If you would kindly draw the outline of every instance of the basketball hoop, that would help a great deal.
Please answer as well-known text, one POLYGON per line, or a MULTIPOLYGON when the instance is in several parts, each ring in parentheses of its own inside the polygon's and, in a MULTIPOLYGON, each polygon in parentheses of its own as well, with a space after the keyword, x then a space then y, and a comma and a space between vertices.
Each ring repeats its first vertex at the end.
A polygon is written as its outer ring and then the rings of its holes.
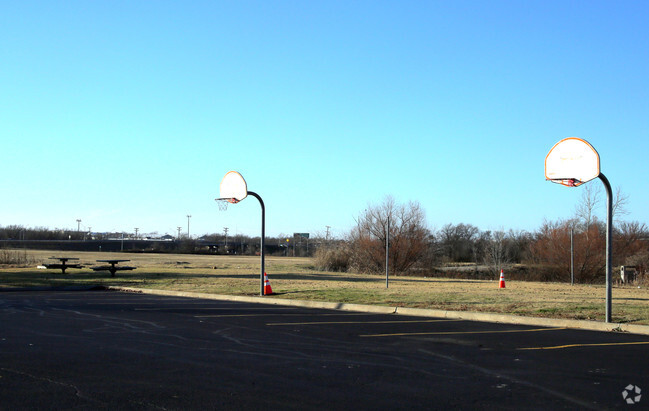
POLYGON ((569 187, 577 187, 599 176, 600 174, 600 165, 599 156, 597 152, 589 143, 582 139, 575 137, 568 137, 555 144, 546 157, 545 164, 545 172, 546 180, 569 187))
POLYGON ((222 179, 220 185, 220 198, 216 199, 220 210, 226 211, 229 203, 235 204, 245 199, 249 194, 253 196, 259 201, 261 208, 261 235, 260 248, 261 262, 260 285, 260 295, 265 296, 265 285, 264 283, 265 269, 265 207, 262 198, 256 193, 247 190, 247 185, 245 179, 237 171, 229 171, 222 179))
POLYGON ((219 211, 227 211, 229 203, 230 204, 235 204, 239 202, 240 201, 235 198, 219 198, 214 200, 218 203, 219 211))
POLYGON ((613 241, 612 237, 613 215, 612 192, 610 183, 600 170, 600 161, 599 154, 592 145, 583 139, 575 137, 567 137, 555 144, 546 156, 545 163, 545 179, 568 187, 577 187, 598 177, 605 186, 607 197, 606 252, 606 308, 605 321, 610 324, 612 315, 612 245, 613 241))

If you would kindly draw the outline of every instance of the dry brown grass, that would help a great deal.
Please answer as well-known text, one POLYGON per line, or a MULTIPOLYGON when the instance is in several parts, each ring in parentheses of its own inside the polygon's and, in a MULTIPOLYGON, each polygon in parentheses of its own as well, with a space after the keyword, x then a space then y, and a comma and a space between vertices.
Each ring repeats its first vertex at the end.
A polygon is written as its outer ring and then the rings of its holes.
MULTIPOLYGON (((603 285, 577 285, 515 281, 507 281, 507 288, 499 289, 497 280, 490 281, 429 278, 391 277, 387 290, 383 276, 316 271, 310 258, 267 257, 266 268, 273 289, 280 298, 442 309, 457 311, 480 311, 544 317, 603 320, 605 308, 605 290, 603 285)), ((36 270, 34 266, 23 268, 0 268, 0 287, 84 285, 114 285, 238 295, 258 295, 260 286, 259 257, 121 253, 27 251, 30 260, 42 264, 52 255, 78 257, 86 269, 71 270, 64 276, 57 270, 36 270), (95 259, 131 259, 128 264, 138 267, 135 271, 119 273, 112 279, 108 273, 91 271, 89 267, 96 264, 95 259)), ((645 287, 618 287, 613 288, 613 321, 649 324, 649 290, 645 287)))

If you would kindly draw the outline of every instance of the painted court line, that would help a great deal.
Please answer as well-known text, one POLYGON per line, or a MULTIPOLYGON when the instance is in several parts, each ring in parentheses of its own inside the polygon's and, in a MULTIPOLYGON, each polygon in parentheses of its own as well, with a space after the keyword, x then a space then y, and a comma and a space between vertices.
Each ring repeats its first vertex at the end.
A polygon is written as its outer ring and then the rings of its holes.
POLYGON ((266 326, 281 326, 304 325, 320 325, 343 324, 394 324, 417 323, 423 323, 446 322, 456 322, 462 320, 444 319, 439 320, 408 320, 398 321, 394 320, 380 321, 325 321, 303 322, 277 323, 267 323, 266 326))
MULTIPOLYGON (((197 315, 193 317, 198 318, 215 318, 238 317, 248 317, 271 316, 276 316, 287 317, 291 316, 298 317, 303 317, 307 316, 309 317, 332 316, 367 316, 372 314, 360 313, 356 314, 344 313, 337 313, 315 314, 293 313, 261 313, 257 314, 223 314, 201 315, 197 315)), ((375 315, 384 315, 382 314, 373 314, 375 315)))
POLYGON ((261 308, 247 308, 235 307, 231 306, 229 307, 170 307, 148 308, 135 308, 135 311, 151 311, 174 310, 231 310, 229 311, 236 310, 236 311, 243 310, 292 310, 297 309, 292 307, 283 307, 261 308))
POLYGON ((539 347, 535 347, 519 348, 516 350, 552 350, 569 348, 582 347, 593 347, 614 346, 637 345, 649 345, 649 341, 641 341, 639 342, 632 342, 610 343, 603 343, 581 344, 573 344, 557 346, 539 347))
POLYGON ((359 337, 376 337, 399 336, 406 336, 429 335, 458 335, 481 334, 488 334, 511 333, 536 332, 542 331, 546 331, 561 330, 568 329, 565 327, 558 327, 556 328, 543 328, 537 329, 515 330, 489 331, 479 331, 457 332, 428 332, 406 333, 378 334, 363 335, 359 335, 359 337))

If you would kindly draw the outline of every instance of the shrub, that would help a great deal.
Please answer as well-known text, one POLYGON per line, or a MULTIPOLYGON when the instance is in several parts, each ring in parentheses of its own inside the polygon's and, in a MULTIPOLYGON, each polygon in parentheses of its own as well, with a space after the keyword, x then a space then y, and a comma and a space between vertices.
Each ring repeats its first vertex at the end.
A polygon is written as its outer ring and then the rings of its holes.
POLYGON ((343 272, 349 271, 350 265, 350 253, 345 244, 339 245, 328 247, 322 247, 317 250, 315 254, 315 264, 317 269, 326 271, 343 272))
POLYGON ((34 258, 28 257, 26 251, 20 252, 22 251, 2 250, 0 252, 0 265, 4 265, 25 266, 30 265, 35 263, 34 258))

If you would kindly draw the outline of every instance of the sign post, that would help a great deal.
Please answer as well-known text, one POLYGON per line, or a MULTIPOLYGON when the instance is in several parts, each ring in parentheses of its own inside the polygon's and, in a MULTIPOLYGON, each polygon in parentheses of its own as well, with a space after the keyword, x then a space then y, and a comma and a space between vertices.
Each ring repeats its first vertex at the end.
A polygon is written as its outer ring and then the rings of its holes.
POLYGON ((386 289, 389 288, 389 252, 390 230, 390 216, 388 213, 387 219, 386 240, 386 252, 385 250, 386 258, 385 266, 386 278, 386 289))

